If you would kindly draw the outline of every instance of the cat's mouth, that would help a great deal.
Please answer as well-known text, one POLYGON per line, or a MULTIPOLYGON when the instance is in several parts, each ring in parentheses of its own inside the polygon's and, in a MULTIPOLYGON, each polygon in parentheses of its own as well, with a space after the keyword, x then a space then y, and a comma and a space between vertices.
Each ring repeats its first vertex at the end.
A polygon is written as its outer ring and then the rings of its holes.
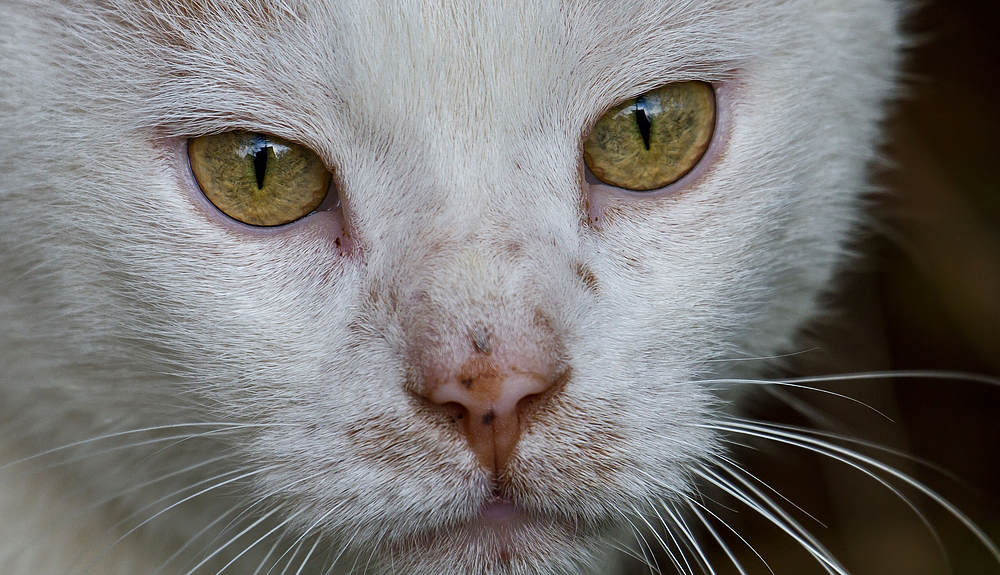
POLYGON ((486 539, 501 542, 513 538, 517 538, 517 534, 529 528, 539 521, 533 515, 507 497, 494 493, 492 498, 483 503, 477 514, 465 522, 459 525, 457 532, 464 533, 466 538, 472 540, 482 540, 486 539))
POLYGON ((485 504, 479 512, 478 522, 490 526, 500 526, 526 517, 521 509, 512 502, 502 497, 495 497, 485 504))
POLYGON ((516 503, 509 498, 495 494, 492 498, 484 502, 477 512, 467 519, 419 538, 419 545, 435 556, 435 551, 443 551, 444 555, 456 554, 467 557, 475 556, 486 564, 502 565, 515 561, 529 560, 538 554, 539 550, 552 547, 553 539, 558 540, 565 536, 568 528, 555 518, 540 515, 516 503))

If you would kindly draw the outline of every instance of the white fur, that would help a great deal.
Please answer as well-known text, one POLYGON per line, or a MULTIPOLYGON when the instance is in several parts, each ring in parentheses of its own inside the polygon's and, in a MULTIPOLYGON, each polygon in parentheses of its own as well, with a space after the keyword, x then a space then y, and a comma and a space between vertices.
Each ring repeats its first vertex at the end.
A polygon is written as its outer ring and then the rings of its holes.
MULTIPOLYGON (((184 574, 209 552, 219 550, 202 572, 213 574, 251 542, 286 520, 272 560, 291 546, 295 570, 318 540, 306 573, 317 574, 346 545, 336 571, 448 574, 609 572, 612 542, 631 543, 626 520, 692 493, 694 470, 723 451, 718 435, 705 427, 724 406, 706 380, 727 374, 719 358, 769 355, 789 347, 798 327, 815 313, 855 228, 886 102, 893 95, 898 57, 897 6, 889 0, 576 0, 212 2, 7 0, 0 9, 6 24, 0 38, 0 399, 3 427, 0 481, 0 572, 16 575, 111 574, 184 574), (546 415, 524 433, 508 477, 519 505, 559 521, 531 526, 509 564, 460 547, 447 530, 474 515, 492 488, 460 433, 412 401, 407 326, 422 320, 455 332, 482 321, 515 323, 539 310, 551 319, 574 375, 546 415), (717 135, 717 154, 700 177, 667 196, 635 199, 581 181, 581 140, 604 109, 651 88, 688 79, 719 85, 725 132, 717 135), (234 128, 266 132, 310 146, 336 171, 348 236, 334 212, 315 215, 282 231, 262 234, 224 220, 202 202, 185 160, 186 138, 234 128), (129 534, 141 521, 185 496, 238 477, 173 508, 129 534), (592 270, 600 288, 590 292, 575 272, 582 265, 592 270), (228 548, 221 544, 266 515, 256 528, 228 548)), ((253 574, 276 539, 268 536, 226 572, 253 574)))

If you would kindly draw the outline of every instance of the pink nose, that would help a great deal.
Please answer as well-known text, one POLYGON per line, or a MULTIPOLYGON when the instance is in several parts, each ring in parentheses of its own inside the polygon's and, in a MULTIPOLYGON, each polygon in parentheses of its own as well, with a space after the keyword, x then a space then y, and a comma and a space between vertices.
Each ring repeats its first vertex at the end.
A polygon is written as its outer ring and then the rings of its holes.
POLYGON ((557 380, 551 370, 541 366, 535 361, 509 359, 505 360, 493 353, 493 357, 480 355, 471 357, 457 370, 443 377, 436 377, 425 396, 433 402, 445 406, 460 406, 459 421, 472 449, 484 467, 496 473, 503 469, 513 453, 525 422, 525 399, 541 394, 551 388, 557 380))

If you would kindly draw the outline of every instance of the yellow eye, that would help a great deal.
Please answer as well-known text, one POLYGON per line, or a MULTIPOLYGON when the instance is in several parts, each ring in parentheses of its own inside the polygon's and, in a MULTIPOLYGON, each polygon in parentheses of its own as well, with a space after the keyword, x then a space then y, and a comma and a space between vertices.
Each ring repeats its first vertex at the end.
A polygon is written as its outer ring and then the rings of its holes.
POLYGON ((189 141, 188 149, 191 168, 204 194, 222 212, 234 219, 255 226, 277 226, 297 220, 311 213, 324 201, 332 177, 317 154, 302 146, 273 136, 248 132, 234 131, 225 133, 194 138, 189 141))
POLYGON ((677 181, 697 164, 707 148, 714 130, 716 112, 714 91, 710 85, 702 82, 685 82, 672 84, 653 90, 613 108, 598 120, 584 144, 584 156, 587 166, 598 179, 609 185, 639 191, 655 190, 677 181))

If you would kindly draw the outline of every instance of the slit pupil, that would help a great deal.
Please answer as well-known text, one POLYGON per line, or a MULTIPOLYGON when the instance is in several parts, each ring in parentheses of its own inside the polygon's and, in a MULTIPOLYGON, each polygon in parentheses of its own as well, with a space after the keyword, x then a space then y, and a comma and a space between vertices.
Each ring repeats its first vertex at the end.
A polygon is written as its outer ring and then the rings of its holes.
POLYGON ((258 190, 262 189, 266 172, 269 151, 271 150, 271 146, 261 146, 254 156, 254 166, 257 186, 258 190))
POLYGON ((650 150, 650 132, 651 124, 644 109, 639 107, 639 102, 637 101, 634 111, 635 120, 646 150, 650 150))

